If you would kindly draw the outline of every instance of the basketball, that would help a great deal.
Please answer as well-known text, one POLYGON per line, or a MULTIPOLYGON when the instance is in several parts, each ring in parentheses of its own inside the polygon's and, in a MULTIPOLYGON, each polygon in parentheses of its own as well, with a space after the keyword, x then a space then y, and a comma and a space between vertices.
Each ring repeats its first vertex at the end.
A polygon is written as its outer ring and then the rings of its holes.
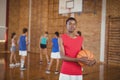
MULTIPOLYGON (((94 58, 94 57, 93 53, 88 50, 82 50, 77 54, 77 58, 87 57, 89 60, 93 60, 94 58)), ((80 62, 77 63, 80 64, 82 66, 86 65, 80 62)))

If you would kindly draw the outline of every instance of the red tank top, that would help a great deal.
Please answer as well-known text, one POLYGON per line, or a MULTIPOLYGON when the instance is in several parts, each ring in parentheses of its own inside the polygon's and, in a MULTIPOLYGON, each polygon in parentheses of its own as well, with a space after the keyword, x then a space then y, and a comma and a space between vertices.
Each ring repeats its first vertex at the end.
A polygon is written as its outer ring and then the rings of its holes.
MULTIPOLYGON (((65 55, 69 57, 76 58, 76 57, 78 53, 81 49, 82 44, 83 40, 83 38, 79 36, 76 38, 72 38, 67 35, 68 34, 63 34, 61 37, 63 41, 64 51, 65 49, 65 55)), ((81 66, 77 63, 75 62, 63 61, 61 71, 61 73, 65 74, 74 75, 81 75, 82 73, 81 66)))

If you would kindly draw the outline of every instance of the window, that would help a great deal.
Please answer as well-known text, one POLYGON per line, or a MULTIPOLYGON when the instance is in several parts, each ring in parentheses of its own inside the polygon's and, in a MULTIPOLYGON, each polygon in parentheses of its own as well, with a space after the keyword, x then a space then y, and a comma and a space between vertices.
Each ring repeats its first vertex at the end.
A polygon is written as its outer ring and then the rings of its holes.
POLYGON ((5 38, 6 28, 6 0, 0 0, 0 42, 5 42, 5 38))

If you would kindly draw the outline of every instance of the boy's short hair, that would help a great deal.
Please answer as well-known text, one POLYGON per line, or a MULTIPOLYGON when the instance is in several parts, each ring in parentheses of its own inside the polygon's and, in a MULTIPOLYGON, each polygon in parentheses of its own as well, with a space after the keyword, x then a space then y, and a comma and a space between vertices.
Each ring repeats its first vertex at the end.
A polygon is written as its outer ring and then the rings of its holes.
POLYGON ((14 31, 11 35, 11 40, 16 34, 14 31))
POLYGON ((71 17, 69 17, 66 21, 66 25, 68 21, 73 20, 77 23, 77 20, 75 18, 71 17))
POLYGON ((55 34, 58 38, 59 36, 59 32, 55 32, 55 34))
POLYGON ((45 34, 48 34, 48 32, 45 32, 45 34))
POLYGON ((82 35, 81 32, 82 31, 77 31, 77 32, 79 35, 80 37, 82 35))
POLYGON ((28 31, 28 29, 27 28, 23 28, 23 33, 29 32, 28 31))

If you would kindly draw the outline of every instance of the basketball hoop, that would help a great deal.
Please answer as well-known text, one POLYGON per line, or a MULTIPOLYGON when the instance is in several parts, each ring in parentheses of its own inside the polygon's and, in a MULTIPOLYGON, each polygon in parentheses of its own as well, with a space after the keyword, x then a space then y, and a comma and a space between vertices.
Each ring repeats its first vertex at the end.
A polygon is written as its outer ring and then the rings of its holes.
POLYGON ((71 13, 71 8, 68 8, 68 13, 71 13))
POLYGON ((71 12, 71 9, 73 8, 68 8, 68 12, 70 15, 70 17, 74 17, 74 12, 71 12))
POLYGON ((62 16, 69 16, 67 15, 69 14, 66 13, 62 14, 62 16))
POLYGON ((82 0, 59 0, 59 14, 62 14, 64 16, 69 16, 74 17, 74 13, 81 12, 82 12, 82 0), (79 5, 78 6, 78 4, 79 4, 79 5))
POLYGON ((71 12, 70 17, 75 17, 73 12, 72 14, 71 12))

